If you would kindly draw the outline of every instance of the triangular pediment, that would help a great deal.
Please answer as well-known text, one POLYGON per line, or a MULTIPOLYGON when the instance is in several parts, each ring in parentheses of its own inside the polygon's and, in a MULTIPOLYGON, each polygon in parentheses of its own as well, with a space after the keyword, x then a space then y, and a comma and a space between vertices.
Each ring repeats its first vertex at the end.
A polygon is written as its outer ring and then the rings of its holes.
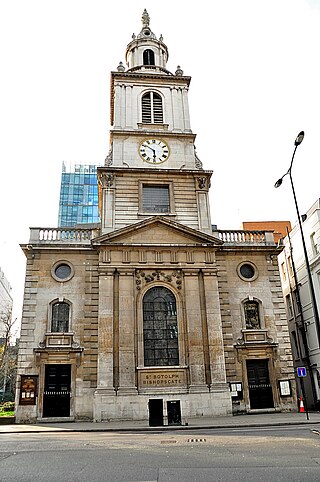
POLYGON ((93 245, 97 246, 102 245, 118 244, 131 245, 179 245, 183 246, 222 245, 221 241, 215 237, 162 217, 157 216, 148 219, 100 236, 92 240, 93 245))

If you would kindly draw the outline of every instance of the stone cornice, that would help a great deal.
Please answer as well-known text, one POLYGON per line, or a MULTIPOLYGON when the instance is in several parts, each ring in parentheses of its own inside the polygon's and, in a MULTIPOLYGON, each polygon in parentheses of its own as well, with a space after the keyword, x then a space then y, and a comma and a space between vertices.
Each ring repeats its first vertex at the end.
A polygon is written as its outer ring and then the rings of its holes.
POLYGON ((188 132, 163 131, 147 130, 136 130, 130 129, 126 130, 122 129, 118 129, 116 130, 114 129, 110 131, 110 136, 111 142, 115 136, 120 136, 118 137, 124 136, 126 139, 128 136, 133 137, 146 137, 158 135, 162 137, 169 138, 177 138, 181 139, 185 138, 190 139, 194 142, 196 138, 196 133, 188 132))
MULTIPOLYGON (((211 176, 214 172, 210 170, 203 170, 199 171, 198 169, 191 170, 187 169, 168 169, 158 168, 152 167, 152 173, 156 172, 160 174, 160 173, 172 176, 172 175, 176 174, 180 176, 185 176, 189 175, 196 177, 211 176)), ((149 176, 149 171, 145 168, 136 167, 138 168, 132 168, 112 166, 99 166, 96 171, 101 173, 105 171, 109 173, 125 173, 131 176, 135 173, 139 174, 143 173, 149 176)))

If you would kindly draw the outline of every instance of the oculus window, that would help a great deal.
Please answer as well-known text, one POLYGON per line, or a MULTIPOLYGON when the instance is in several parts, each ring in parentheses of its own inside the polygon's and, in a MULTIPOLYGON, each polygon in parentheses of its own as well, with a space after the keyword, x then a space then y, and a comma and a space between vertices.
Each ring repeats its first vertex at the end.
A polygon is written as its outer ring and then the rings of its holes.
POLYGON ((144 295, 143 302, 143 328, 144 350, 144 366, 174 366, 179 365, 178 332, 176 308, 176 301, 175 297, 171 291, 164 287, 153 287, 144 295))
POLYGON ((257 278, 258 274, 258 271, 256 267, 253 263, 249 262, 245 262, 241 264, 237 267, 237 271, 238 275, 242 280, 247 281, 253 281, 257 278))
POLYGON ((69 263, 65 261, 58 261, 58 262, 54 264, 51 270, 51 274, 52 276, 56 281, 63 282, 69 281, 73 276, 74 274, 74 270, 73 266, 69 263))

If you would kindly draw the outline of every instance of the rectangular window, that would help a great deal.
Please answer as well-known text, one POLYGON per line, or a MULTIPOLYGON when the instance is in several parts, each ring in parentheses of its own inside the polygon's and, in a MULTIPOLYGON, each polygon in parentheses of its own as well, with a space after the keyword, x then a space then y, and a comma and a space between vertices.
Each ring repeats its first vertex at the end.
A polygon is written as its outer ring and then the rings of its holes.
POLYGON ((286 298, 287 311, 289 319, 293 318, 293 310, 291 296, 289 295, 287 295, 286 298))
POLYGON ((291 334, 291 338, 293 341, 293 348, 295 348, 291 351, 293 351, 294 358, 295 360, 300 358, 299 348, 298 344, 297 335, 295 331, 292 331, 291 334))
POLYGON ((296 288, 293 292, 293 297, 295 310, 297 314, 300 314, 301 312, 301 304, 299 294, 297 289, 296 288))
POLYGON ((294 276, 293 275, 293 271, 292 262, 291 256, 288 256, 287 260, 288 262, 288 269, 290 277, 294 276))
POLYGON ((314 233, 312 233, 310 237, 312 252, 315 257, 319 252, 317 243, 316 238, 316 234, 314 233))
POLYGON ((170 194, 168 185, 143 185, 142 192, 142 204, 143 212, 152 213, 161 213, 161 214, 170 212, 170 194))
POLYGON ((286 271, 285 264, 283 261, 281 264, 281 272, 283 280, 284 281, 286 281, 287 277, 286 271))

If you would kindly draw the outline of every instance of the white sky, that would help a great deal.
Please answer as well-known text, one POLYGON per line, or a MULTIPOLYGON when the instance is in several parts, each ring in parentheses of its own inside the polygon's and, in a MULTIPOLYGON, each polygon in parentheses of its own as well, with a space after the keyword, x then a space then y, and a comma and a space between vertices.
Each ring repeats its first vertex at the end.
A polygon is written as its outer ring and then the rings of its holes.
POLYGON ((109 87, 110 71, 115 70, 120 60, 124 61, 125 50, 133 32, 140 33, 142 11, 146 7, 151 18, 150 27, 157 37, 162 33, 169 50, 168 70, 174 72, 178 64, 192 79, 189 95, 192 130, 197 134, 196 147, 204 168, 214 171, 210 195, 212 222, 222 229, 238 229, 242 221, 257 220, 296 220, 289 179, 276 191, 273 186, 275 181, 286 172, 290 164, 296 135, 302 130, 306 132, 304 142, 297 150, 293 171, 296 192, 301 213, 305 212, 319 196, 320 152, 319 126, 320 114, 320 73, 319 60, 320 38, 320 0, 199 0, 193 3, 182 0, 123 0, 116 2, 104 0, 1 0, 0 32, 1 58, 0 96, 1 158, 0 185, 1 228, 0 245, 0 265, 13 288, 14 314, 20 321, 25 267, 25 259, 18 244, 28 242, 30 226, 55 227, 57 223, 61 168, 62 162, 103 163, 109 147, 109 87))

